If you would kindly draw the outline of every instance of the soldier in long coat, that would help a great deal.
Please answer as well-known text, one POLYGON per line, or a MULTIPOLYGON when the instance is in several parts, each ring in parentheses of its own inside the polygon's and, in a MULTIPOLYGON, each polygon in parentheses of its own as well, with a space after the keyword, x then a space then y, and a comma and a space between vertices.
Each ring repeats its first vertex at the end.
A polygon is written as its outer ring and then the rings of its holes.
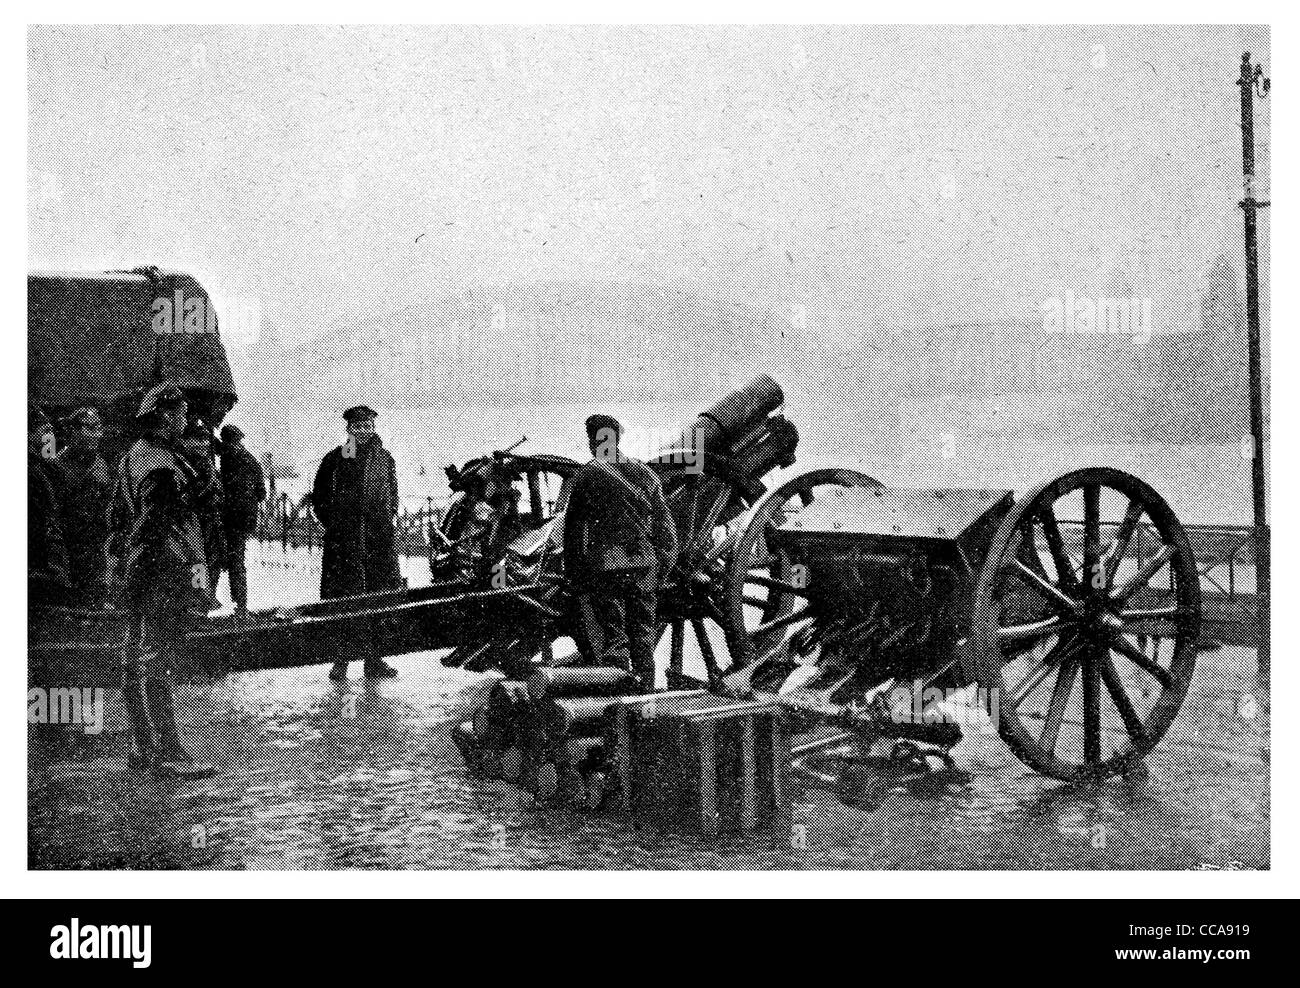
POLYGON ((55 436, 50 420, 38 406, 29 405, 28 490, 28 574, 29 604, 66 604, 70 591, 70 566, 63 528, 61 477, 55 457, 55 436))
POLYGON ((677 532, 658 477, 644 464, 624 454, 618 446, 623 426, 609 415, 592 415, 585 424, 593 458, 574 475, 564 516, 564 572, 574 592, 582 646, 595 662, 630 670, 648 692, 655 687, 656 616, 660 586, 674 565, 678 551, 677 532))
POLYGON ((169 680, 186 631, 196 617, 214 607, 200 522, 194 503, 198 474, 177 448, 188 419, 185 394, 166 381, 145 395, 138 414, 147 430, 122 459, 110 511, 110 543, 117 601, 131 616, 123 662, 123 693, 137 748, 130 765, 159 774, 199 778, 213 773, 213 767, 195 761, 180 742, 169 680))
MULTIPOLYGON (((396 517, 398 502, 395 461, 375 432, 374 421, 378 413, 363 405, 344 411, 349 439, 324 457, 316 474, 312 492, 312 509, 324 530, 321 596, 326 599, 378 592, 402 587, 396 551, 396 517)), ((369 650, 357 657, 366 659, 366 677, 389 677, 397 672, 369 650)), ((335 679, 347 678, 347 662, 337 662, 330 674, 335 679)))
POLYGON ((63 470, 65 489, 63 509, 65 539, 69 556, 71 582, 75 601, 83 606, 97 606, 102 602, 105 591, 107 526, 108 507, 112 489, 112 479, 108 465, 99 451, 105 428, 97 409, 86 407, 75 410, 64 420, 68 428, 68 444, 58 458, 63 470))
POLYGON ((247 541, 256 529, 258 508, 268 494, 261 465, 242 445, 243 431, 233 424, 227 424, 221 431, 220 456, 220 473, 224 496, 223 517, 231 595, 237 611, 246 611, 248 606, 246 554, 247 541))

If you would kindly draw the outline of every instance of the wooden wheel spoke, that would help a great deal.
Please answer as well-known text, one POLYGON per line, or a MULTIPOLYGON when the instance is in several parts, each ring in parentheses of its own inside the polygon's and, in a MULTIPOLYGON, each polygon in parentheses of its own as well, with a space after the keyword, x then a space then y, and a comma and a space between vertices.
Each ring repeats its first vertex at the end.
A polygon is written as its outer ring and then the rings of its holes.
POLYGON ((1043 682, 1054 668, 1061 662, 1069 658, 1081 645, 1081 641, 1074 634, 1064 635, 1044 656, 1039 665, 1032 673, 1028 673, 1017 684, 1016 694, 1007 702, 1008 710, 1016 710, 1034 689, 1043 682))
POLYGON ((1084 512, 1084 534, 1083 581, 1085 587, 1091 587, 1099 574, 1100 557, 1100 487, 1096 484, 1086 484, 1083 488, 1084 512))
POLYGON ((1032 519, 1030 519, 1028 526, 1023 532, 1021 542, 1017 552, 1017 557, 1047 582, 1051 581, 1042 563, 1035 537, 1035 527, 1032 519))
POLYGON ((1142 721, 1131 701, 1109 654, 1100 657, 1100 673, 1114 704, 1120 715, 1131 738, 1138 743, 1145 741, 1145 729, 1142 721))
POLYGON ((1159 638, 1175 638, 1186 626, 1188 621, 1195 616, 1195 609, 1178 605, 1171 605, 1166 607, 1121 609, 1118 616, 1124 623, 1123 633, 1148 635, 1159 638))
POLYGON ((1127 639, 1123 634, 1113 634, 1109 640, 1109 647, 1128 658, 1168 689, 1173 687, 1174 683, 1173 675, 1127 639))
POLYGON ((1106 566, 1104 572, 1105 586, 1110 587, 1117 571, 1127 553, 1138 524, 1145 512, 1145 507, 1139 502, 1130 500, 1123 519, 1118 527, 1106 557, 1106 566))
POLYGON ((1090 641, 1086 646, 1082 666, 1084 749, 1084 764, 1089 765, 1098 765, 1101 761, 1101 733, 1100 660, 1105 654, 1105 647, 1090 641))
POLYGON ((1061 606, 1071 613, 1077 612, 1078 606, 1076 601, 1062 592, 1059 588, 1040 576, 1019 559, 1012 559, 1012 572, 1022 577, 1028 584, 1041 592, 1048 600, 1061 606))
POLYGON ((1058 581, 1064 586, 1072 588, 1077 587, 1078 581, 1073 564, 1065 547, 1058 521, 1051 505, 1046 505, 1038 519, 1043 529, 1045 538, 1057 572, 1058 581))
POLYGON ((717 665, 716 657, 704 623, 700 618, 694 618, 691 622, 694 630, 710 683, 716 683, 720 678, 720 671, 717 665))
POLYGON ((679 683, 683 673, 684 661, 684 647, 685 629, 683 620, 677 619, 672 622, 671 627, 670 656, 668 678, 669 688, 673 688, 673 683, 679 683))
POLYGON ((1020 643, 1033 641, 1059 632, 1066 627, 1065 623, 1059 615, 1046 619, 1013 625, 1000 627, 998 631, 999 640, 1005 643, 1020 643))
POLYGON ((1040 742, 1048 752, 1055 753, 1060 729, 1080 666, 1080 662, 1077 656, 1072 655, 1061 664, 1060 670, 1046 716, 1040 742))
POLYGON ((704 568, 710 568, 718 564, 722 558, 734 545, 738 536, 738 531, 733 529, 727 534, 723 540, 709 549, 703 560, 704 568))
POLYGON ((1110 596, 1112 603, 1121 604, 1136 591, 1146 587, 1157 572, 1171 560, 1177 552, 1173 547, 1166 545, 1153 558, 1149 560, 1131 577, 1121 586, 1111 591, 1110 596))

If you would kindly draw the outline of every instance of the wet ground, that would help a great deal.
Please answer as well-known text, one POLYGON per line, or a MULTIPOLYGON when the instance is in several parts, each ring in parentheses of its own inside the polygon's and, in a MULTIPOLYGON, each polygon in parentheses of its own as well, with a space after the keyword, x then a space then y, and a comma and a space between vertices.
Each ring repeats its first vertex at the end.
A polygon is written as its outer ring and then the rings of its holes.
POLYGON ((894 792, 874 811, 850 808, 829 791, 811 789, 795 801, 799 838, 783 833, 713 840, 626 826, 615 818, 533 806, 529 796, 504 783, 469 778, 450 741, 449 730, 482 698, 489 679, 442 668, 433 652, 396 658, 401 678, 379 683, 330 683, 323 667, 244 674, 177 687, 178 706, 187 743, 222 770, 214 779, 184 783, 157 781, 127 771, 125 723, 116 697, 110 693, 106 731, 73 749, 33 732, 29 779, 29 863, 32 868, 82 869, 649 868, 1104 869, 1268 868, 1269 864, 1268 704, 1254 689, 1254 653, 1224 647, 1202 654, 1188 701, 1174 727, 1148 759, 1148 777, 1074 788, 1031 773, 992 734, 968 733, 953 755, 971 782, 930 793, 894 792))

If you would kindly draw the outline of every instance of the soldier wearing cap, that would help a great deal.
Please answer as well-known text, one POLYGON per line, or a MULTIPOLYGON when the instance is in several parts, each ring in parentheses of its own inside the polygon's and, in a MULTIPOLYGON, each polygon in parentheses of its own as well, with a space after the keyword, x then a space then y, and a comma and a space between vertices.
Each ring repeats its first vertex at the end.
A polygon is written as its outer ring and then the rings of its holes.
POLYGON ((70 589, 70 567, 64 534, 61 473, 56 462, 55 436, 51 422, 43 410, 34 404, 29 404, 28 482, 29 486, 28 518, 29 532, 28 554, 29 564, 28 574, 29 604, 66 603, 70 589))
POLYGON ((207 566, 209 587, 214 594, 227 558, 223 523, 224 503, 224 491, 213 455, 213 432, 201 417, 189 421, 180 441, 181 453, 195 469, 197 478, 192 502, 199 517, 207 566))
MULTIPOLYGON (((395 462, 375 432, 374 421, 378 413, 363 404, 347 409, 342 415, 347 423, 348 440, 324 456, 315 478, 311 495, 313 511, 324 530, 321 595, 323 599, 359 595, 397 588, 402 585, 396 553, 395 521, 398 505, 395 462)), ((397 672, 371 651, 364 656, 366 677, 390 677, 397 672)), ((337 662, 329 675, 334 679, 346 679, 347 662, 337 662)))
POLYGON ((574 475, 565 513, 564 530, 564 572, 575 594, 575 602, 584 648, 596 662, 631 670, 647 691, 655 687, 656 616, 659 587, 677 558, 677 534, 659 479, 647 466, 623 453, 618 444, 623 431, 619 421, 607 415, 592 415, 585 423, 592 459, 574 475))
POLYGON ((221 429, 220 456, 220 476, 225 498, 222 522, 224 530, 231 595, 238 613, 247 611, 248 603, 246 556, 247 541, 255 529, 259 504, 266 498, 267 491, 261 464, 242 446, 244 432, 232 423, 221 429))
POLYGON ((94 407, 81 407, 65 418, 67 445, 59 456, 66 483, 66 498, 64 506, 65 536, 69 555, 71 583, 76 601, 86 606, 95 606, 102 602, 106 590, 107 568, 108 509, 112 488, 112 479, 108 465, 100 451, 104 433, 103 420, 94 407))
POLYGON ((130 765, 162 775, 201 777, 214 773, 211 766, 196 763, 180 742, 168 676, 186 630, 198 613, 205 613, 213 606, 200 521, 194 502, 199 483, 197 471, 179 451, 179 442, 187 426, 187 401, 178 387, 165 381, 146 394, 136 415, 145 431, 121 460, 110 515, 110 547, 117 578, 116 595, 131 616, 123 665, 123 694, 137 748, 130 765))

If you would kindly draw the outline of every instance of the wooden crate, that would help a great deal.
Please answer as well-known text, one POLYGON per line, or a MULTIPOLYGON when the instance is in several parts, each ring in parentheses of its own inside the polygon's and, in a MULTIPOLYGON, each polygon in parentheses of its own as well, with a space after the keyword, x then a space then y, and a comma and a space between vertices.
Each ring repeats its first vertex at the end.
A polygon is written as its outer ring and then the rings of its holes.
POLYGON ((617 708, 614 719, 613 755, 618 775, 630 783, 620 787, 620 808, 639 822, 691 828, 707 835, 738 831, 750 831, 773 826, 788 830, 790 745, 789 730, 781 705, 768 701, 735 701, 704 693, 677 697, 641 698, 617 708))

